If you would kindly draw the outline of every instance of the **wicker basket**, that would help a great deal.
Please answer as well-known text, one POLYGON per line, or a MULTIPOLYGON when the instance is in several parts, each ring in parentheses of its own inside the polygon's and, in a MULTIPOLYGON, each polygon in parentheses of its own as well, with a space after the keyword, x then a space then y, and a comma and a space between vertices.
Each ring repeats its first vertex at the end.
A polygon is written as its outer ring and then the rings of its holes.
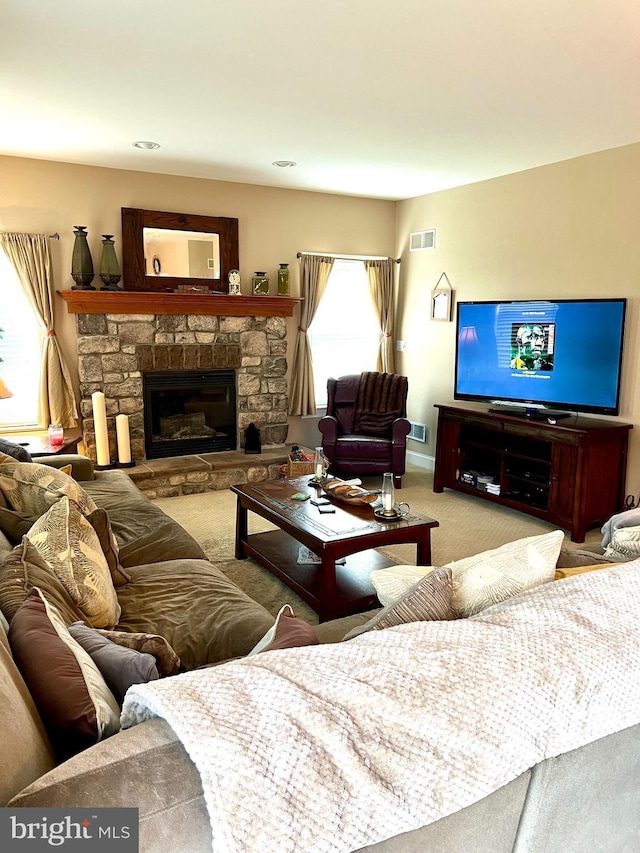
POLYGON ((314 473, 315 466, 313 461, 305 462, 294 459, 293 460, 290 455, 286 467, 286 479, 292 479, 314 473))

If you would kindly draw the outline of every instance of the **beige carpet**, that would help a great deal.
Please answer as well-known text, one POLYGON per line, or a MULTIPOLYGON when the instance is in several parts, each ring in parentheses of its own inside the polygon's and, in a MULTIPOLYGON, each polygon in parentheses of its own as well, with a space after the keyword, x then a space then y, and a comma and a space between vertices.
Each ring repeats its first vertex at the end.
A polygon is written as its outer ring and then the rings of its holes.
MULTIPOLYGON (((480 499, 446 490, 441 495, 432 491, 433 474, 411 465, 403 479, 403 488, 396 493, 397 500, 407 501, 414 512, 437 519, 440 526, 432 532, 432 563, 438 565, 496 547, 512 540, 553 530, 554 526, 516 511, 480 499)), ((299 597, 263 568, 251 560, 236 561, 234 554, 236 497, 229 491, 214 491, 194 495, 157 499, 155 503, 190 532, 201 545, 209 558, 214 562, 238 585, 275 615, 284 603, 290 603, 297 615, 315 624, 318 617, 299 597)), ((398 563, 416 565, 415 545, 402 545, 379 549, 398 563)), ((599 528, 588 532, 585 543, 577 545, 566 536, 565 543, 568 547, 588 548, 599 545, 601 538, 599 528)), ((249 512, 250 533, 271 529, 271 525, 249 512)), ((364 484, 371 488, 379 487, 379 478, 363 478, 364 484)))

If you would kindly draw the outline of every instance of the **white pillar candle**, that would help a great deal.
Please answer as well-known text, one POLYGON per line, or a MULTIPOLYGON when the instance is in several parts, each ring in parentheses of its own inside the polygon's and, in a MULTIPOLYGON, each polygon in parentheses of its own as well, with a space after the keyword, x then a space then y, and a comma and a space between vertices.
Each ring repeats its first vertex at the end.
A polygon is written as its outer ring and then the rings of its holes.
POLYGON ((99 391, 92 394, 92 402, 94 422, 94 428, 96 444, 97 464, 100 466, 108 466, 110 462, 109 442, 107 426, 105 394, 99 391))
POLYGON ((117 444, 118 452, 118 461, 122 464, 127 464, 131 462, 131 447, 130 440, 129 419, 127 415, 123 414, 118 414, 115 419, 116 425, 117 444))

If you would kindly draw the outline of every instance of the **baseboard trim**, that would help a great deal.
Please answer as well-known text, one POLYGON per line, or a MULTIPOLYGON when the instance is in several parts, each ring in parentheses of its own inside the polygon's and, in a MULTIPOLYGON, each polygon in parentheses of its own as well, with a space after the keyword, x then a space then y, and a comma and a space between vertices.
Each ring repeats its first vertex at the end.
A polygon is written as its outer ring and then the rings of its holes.
POLYGON ((406 457, 407 461, 418 467, 431 471, 434 471, 435 467, 435 457, 413 451, 406 451, 406 457))

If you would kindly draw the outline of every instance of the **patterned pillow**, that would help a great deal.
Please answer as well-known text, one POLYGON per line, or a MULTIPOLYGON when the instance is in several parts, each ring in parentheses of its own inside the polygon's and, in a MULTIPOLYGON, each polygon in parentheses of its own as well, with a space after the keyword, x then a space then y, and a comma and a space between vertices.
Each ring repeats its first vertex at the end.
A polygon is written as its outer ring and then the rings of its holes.
POLYGON ((443 621, 458 618, 453 604, 452 573, 450 568, 441 568, 432 571, 417 582, 395 602, 381 611, 366 623, 351 630, 342 640, 348 640, 363 633, 373 630, 377 630, 417 621, 443 621))
POLYGON ((79 484, 68 475, 55 468, 37 463, 19 462, 13 460, 0 462, 0 488, 10 508, 28 515, 39 516, 48 511, 50 507, 65 495, 76 503, 85 515, 98 508, 93 500, 82 488, 79 484))
POLYGON ((614 529, 610 542, 604 552, 604 556, 633 560, 640 556, 640 526, 631 526, 614 529))
POLYGON ((22 540, 9 554, 0 566, 0 608, 10 622, 33 587, 39 588, 48 602, 54 605, 67 625, 75 621, 84 619, 84 615, 51 568, 25 536, 22 540))
POLYGON ((423 577, 433 571, 434 567, 430 566, 397 565, 386 568, 372 571, 370 577, 371 582, 375 589, 378 598, 381 604, 386 607, 392 604, 404 595, 423 577))
POLYGON ((539 585, 554 580, 556 564, 565 534, 560 529, 546 534, 524 538, 485 552, 447 564, 453 575, 453 597, 454 605, 461 616, 470 616, 492 605, 539 585))
POLYGON ((9 641, 16 661, 27 684, 59 758, 63 760, 118 731, 120 710, 114 697, 92 659, 70 635, 57 609, 47 601, 38 589, 33 589, 12 620, 9 632, 9 641))
POLYGON ((59 579, 84 615, 85 619, 92 627, 109 628, 118 623, 121 611, 107 562, 94 528, 82 514, 76 504, 67 497, 62 497, 34 525, 26 536, 59 579))

